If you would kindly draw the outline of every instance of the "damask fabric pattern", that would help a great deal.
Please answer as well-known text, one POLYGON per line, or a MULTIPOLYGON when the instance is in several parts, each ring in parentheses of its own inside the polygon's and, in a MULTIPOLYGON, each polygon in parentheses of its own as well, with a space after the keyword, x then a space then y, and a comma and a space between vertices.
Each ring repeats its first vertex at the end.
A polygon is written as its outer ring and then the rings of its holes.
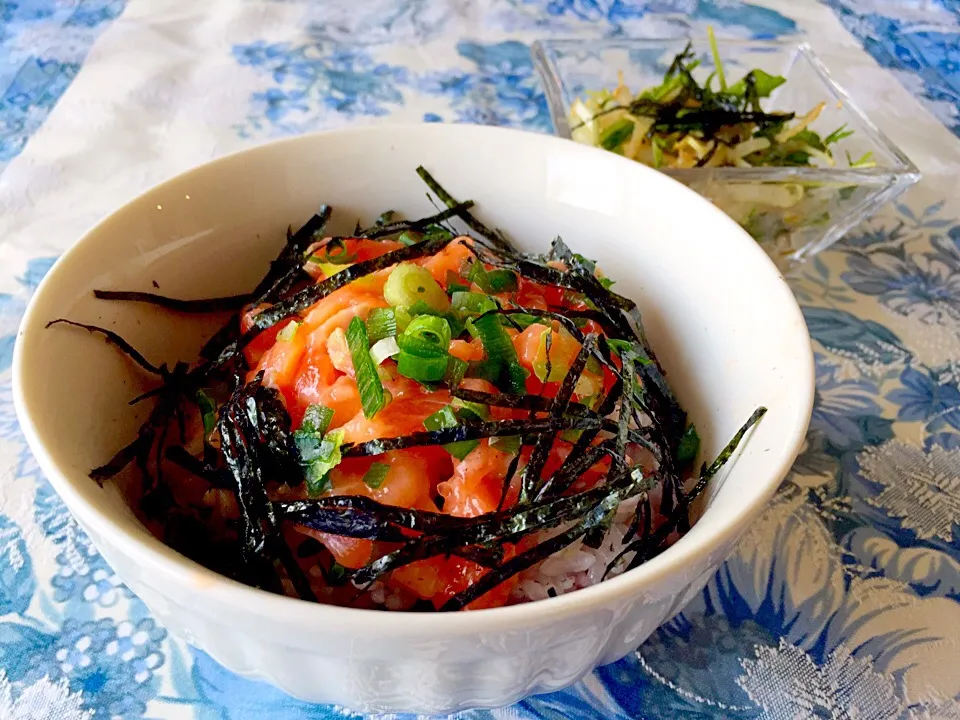
POLYGON ((925 172, 925 180, 907 196, 802 269, 792 281, 816 345, 817 399, 806 447, 775 501, 699 596, 630 657, 599 670, 574 688, 500 710, 465 712, 462 718, 870 718, 875 720, 960 718, 960 203, 953 192, 960 175, 958 29, 960 7, 952 0, 827 0, 825 5, 774 0, 417 0, 207 0, 20 0, 0 2, 0 78, 7 89, 0 104, 0 525, 0 718, 70 720, 98 718, 309 719, 358 717, 342 708, 304 705, 265 685, 241 679, 165 632, 101 559, 37 469, 18 429, 11 398, 9 365, 15 329, 29 295, 60 252, 104 214, 150 185, 205 159, 268 138, 358 122, 482 122, 550 132, 546 105, 529 60, 529 44, 539 37, 702 34, 711 24, 720 36, 807 38, 861 104, 925 172))

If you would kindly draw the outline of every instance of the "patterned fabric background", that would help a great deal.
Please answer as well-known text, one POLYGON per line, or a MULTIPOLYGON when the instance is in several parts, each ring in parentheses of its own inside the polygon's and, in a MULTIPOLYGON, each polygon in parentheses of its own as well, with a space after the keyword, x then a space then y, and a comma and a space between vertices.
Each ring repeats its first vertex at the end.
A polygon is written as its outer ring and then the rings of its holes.
POLYGON ((920 186, 808 265, 792 280, 817 348, 817 399, 807 445, 779 495, 700 596, 627 659, 603 668, 569 691, 533 698, 505 710, 464 712, 463 718, 869 718, 873 720, 960 718, 960 205, 954 193, 960 168, 960 6, 953 0, 607 0, 261 0, 197 4, 182 0, 0 0, 0 331, 0 719, 86 720, 110 718, 309 719, 358 717, 341 708, 304 705, 265 685, 240 679, 167 633, 119 582, 40 474, 20 434, 11 399, 9 368, 16 327, 28 298, 59 252, 104 214, 143 188, 202 160, 264 139, 357 122, 425 121, 491 123, 550 133, 546 103, 530 62, 529 45, 538 38, 703 34, 709 24, 725 37, 808 38, 862 105, 926 173, 920 186))

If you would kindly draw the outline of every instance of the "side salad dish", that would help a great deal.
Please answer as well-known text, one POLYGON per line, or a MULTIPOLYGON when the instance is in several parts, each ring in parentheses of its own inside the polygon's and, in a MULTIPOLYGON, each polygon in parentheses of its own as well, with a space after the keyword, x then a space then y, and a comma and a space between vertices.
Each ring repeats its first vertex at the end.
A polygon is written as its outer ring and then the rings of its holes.
POLYGON ((633 568, 662 552, 688 528, 689 507, 766 410, 758 407, 715 460, 698 468, 699 434, 679 406, 647 341, 635 302, 617 293, 594 263, 574 252, 558 236, 547 255, 523 254, 472 214, 470 201, 458 202, 423 169, 417 171, 445 208, 419 220, 398 220, 391 211, 345 238, 324 233, 332 210, 325 206, 288 239, 263 280, 246 296, 186 301, 143 292, 98 290, 96 296, 107 301, 151 303, 181 313, 231 312, 230 318, 203 347, 199 362, 155 365, 112 330, 61 318, 50 323, 98 333, 158 383, 131 403, 153 402, 149 416, 130 443, 90 475, 101 484, 114 477, 150 531, 172 547, 211 569, 259 588, 307 600, 362 608, 445 611, 494 607, 564 594, 633 568))

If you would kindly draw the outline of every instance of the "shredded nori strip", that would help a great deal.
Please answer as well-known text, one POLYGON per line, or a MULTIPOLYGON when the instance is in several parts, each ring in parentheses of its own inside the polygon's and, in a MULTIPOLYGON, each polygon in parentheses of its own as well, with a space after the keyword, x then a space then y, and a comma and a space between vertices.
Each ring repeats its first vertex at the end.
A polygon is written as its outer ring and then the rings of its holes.
POLYGON ((572 527, 559 534, 544 541, 529 550, 519 554, 498 568, 487 573, 469 587, 446 602, 439 610, 447 612, 459 610, 488 592, 507 579, 533 566, 538 562, 568 546, 594 528, 605 522, 610 513, 615 511, 620 502, 630 496, 636 485, 616 490, 611 490, 572 527))
POLYGON ((137 364, 141 368, 152 374, 162 376, 167 373, 162 366, 157 366, 148 361, 143 355, 118 334, 108 329, 93 325, 81 323, 60 318, 46 323, 45 329, 58 324, 63 324, 83 329, 91 333, 97 333, 103 335, 107 343, 113 345, 137 364))
POLYGON ((342 457, 351 457, 377 455, 391 451, 414 447, 429 446, 494 437, 512 436, 523 433, 556 433, 566 430, 581 430, 598 429, 604 427, 604 419, 596 416, 581 415, 579 416, 557 416, 541 419, 492 421, 488 422, 476 421, 463 422, 454 427, 413 433, 405 436, 388 438, 380 438, 360 443, 348 443, 341 447, 342 457))
POLYGON ((94 294, 97 299, 143 303, 175 311, 187 313, 213 313, 226 312, 238 310, 247 304, 252 299, 249 294, 190 300, 173 298, 149 292, 104 290, 94 289, 94 294))
POLYGON ((643 477, 635 478, 628 473, 605 486, 573 495, 512 510, 487 514, 472 518, 460 518, 460 526, 452 533, 428 535, 410 542, 402 548, 386 555, 354 572, 354 581, 361 584, 373 581, 383 573, 421 559, 452 553, 456 547, 466 545, 511 542, 533 531, 551 528, 582 515, 590 508, 614 495, 628 497, 648 486, 651 481, 643 477))
POLYGON ((301 275, 307 249, 320 237, 332 213, 332 209, 326 205, 322 205, 317 213, 313 216, 295 233, 289 237, 287 242, 277 259, 272 262, 269 271, 252 292, 253 304, 275 302, 287 292, 301 275))
POLYGON ((453 217, 460 217, 475 204, 469 200, 454 205, 439 213, 419 220, 398 222, 375 227, 361 232, 358 237, 369 239, 376 239, 398 234, 405 231, 422 231, 432 225, 438 224, 453 217))
MULTIPOLYGON (((503 252, 514 253, 513 249, 500 232, 491 229, 477 219, 466 209, 462 209, 457 214, 470 228, 494 244, 497 249, 503 252)), ((429 188, 449 208, 454 208, 460 205, 433 177, 423 166, 419 166, 416 171, 421 178, 429 188)))

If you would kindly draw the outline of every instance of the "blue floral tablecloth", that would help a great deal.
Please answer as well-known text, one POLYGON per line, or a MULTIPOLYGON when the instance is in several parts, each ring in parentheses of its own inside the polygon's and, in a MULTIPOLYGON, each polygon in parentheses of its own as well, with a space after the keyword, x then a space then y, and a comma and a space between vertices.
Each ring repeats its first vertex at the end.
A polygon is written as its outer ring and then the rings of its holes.
POLYGON ((805 267, 792 282, 816 344, 817 398, 807 446, 777 497, 701 595, 633 654, 568 690, 500 710, 463 713, 464 718, 842 718, 880 720, 960 718, 960 196, 960 4, 954 0, 334 0, 0 0, 0 412, 0 720, 79 720, 113 718, 308 719, 356 717, 341 708, 304 705, 265 685, 240 679, 168 634, 98 555, 38 470, 19 431, 11 400, 9 367, 16 326, 32 291, 58 254, 103 215, 151 184, 205 159, 267 138, 357 122, 481 122, 550 132, 546 103, 529 61, 529 44, 540 37, 701 34, 711 24, 721 36, 807 38, 861 105, 921 168, 926 178, 905 197, 805 267))

